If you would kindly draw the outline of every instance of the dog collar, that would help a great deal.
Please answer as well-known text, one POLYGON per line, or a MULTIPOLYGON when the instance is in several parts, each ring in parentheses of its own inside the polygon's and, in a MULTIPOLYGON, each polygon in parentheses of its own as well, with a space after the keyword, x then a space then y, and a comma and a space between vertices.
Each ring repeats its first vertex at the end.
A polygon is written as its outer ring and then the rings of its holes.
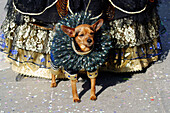
POLYGON ((74 41, 72 41, 72 47, 76 54, 80 55, 84 55, 88 54, 93 50, 94 46, 93 44, 92 50, 91 48, 89 51, 85 52, 81 52, 77 51, 76 47, 75 46, 74 41))

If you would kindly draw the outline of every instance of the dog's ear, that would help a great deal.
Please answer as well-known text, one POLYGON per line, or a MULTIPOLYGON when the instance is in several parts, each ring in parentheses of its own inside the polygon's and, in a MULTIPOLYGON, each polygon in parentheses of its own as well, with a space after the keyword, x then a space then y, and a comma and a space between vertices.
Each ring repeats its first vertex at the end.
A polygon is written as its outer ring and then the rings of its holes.
POLYGON ((75 37, 75 28, 73 28, 63 25, 61 25, 61 27, 62 31, 68 35, 70 37, 75 37))
POLYGON ((97 22, 92 25, 91 26, 94 31, 97 32, 103 24, 104 20, 103 19, 99 19, 97 22))

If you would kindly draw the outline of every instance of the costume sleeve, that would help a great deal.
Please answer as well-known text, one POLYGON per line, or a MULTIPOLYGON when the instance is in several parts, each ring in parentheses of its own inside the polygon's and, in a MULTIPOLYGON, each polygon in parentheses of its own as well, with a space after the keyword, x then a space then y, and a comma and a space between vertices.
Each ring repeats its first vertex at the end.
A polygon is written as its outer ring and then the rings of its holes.
POLYGON ((124 10, 133 12, 141 10, 146 6, 148 0, 109 0, 111 4, 113 4, 124 10))
POLYGON ((51 5, 57 2, 59 0, 14 0, 14 4, 18 10, 19 10, 25 13, 40 13, 41 12, 51 5))
MULTIPOLYGON (((14 7, 20 14, 29 15, 34 18, 41 21, 49 23, 53 23, 58 21, 59 20, 63 17, 67 15, 68 10, 67 5, 68 0, 13 0, 13 7, 14 5, 14 7)), ((9 0, 11 1, 12 1, 12 0, 9 0)))
POLYGON ((130 17, 134 19, 133 20, 141 23, 141 22, 143 23, 148 21, 152 18, 154 10, 155 11, 157 11, 158 1, 159 0, 108 0, 110 5, 111 4, 114 8, 114 18, 112 18, 112 20, 126 17, 130 17))

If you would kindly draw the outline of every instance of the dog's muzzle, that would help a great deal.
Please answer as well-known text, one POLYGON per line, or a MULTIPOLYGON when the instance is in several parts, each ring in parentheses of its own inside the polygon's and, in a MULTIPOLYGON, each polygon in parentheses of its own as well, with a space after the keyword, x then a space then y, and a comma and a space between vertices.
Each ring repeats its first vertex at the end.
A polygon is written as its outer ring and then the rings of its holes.
POLYGON ((93 49, 94 45, 93 46, 90 50, 85 52, 81 52, 77 51, 73 40, 72 42, 72 46, 73 50, 77 53, 75 54, 82 55, 86 55, 90 53, 93 49))

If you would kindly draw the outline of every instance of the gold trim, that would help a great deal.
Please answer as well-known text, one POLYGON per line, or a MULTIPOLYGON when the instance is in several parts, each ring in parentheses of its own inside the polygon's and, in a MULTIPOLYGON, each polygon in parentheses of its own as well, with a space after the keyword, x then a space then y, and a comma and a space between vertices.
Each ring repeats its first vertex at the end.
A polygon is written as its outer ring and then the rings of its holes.
POLYGON ((77 74, 72 74, 74 75, 69 74, 67 71, 63 70, 63 71, 65 75, 65 77, 66 77, 71 80, 77 80, 77 74))
POLYGON ((87 76, 91 79, 96 78, 98 75, 98 70, 97 70, 93 72, 88 72, 87 70, 87 76))

